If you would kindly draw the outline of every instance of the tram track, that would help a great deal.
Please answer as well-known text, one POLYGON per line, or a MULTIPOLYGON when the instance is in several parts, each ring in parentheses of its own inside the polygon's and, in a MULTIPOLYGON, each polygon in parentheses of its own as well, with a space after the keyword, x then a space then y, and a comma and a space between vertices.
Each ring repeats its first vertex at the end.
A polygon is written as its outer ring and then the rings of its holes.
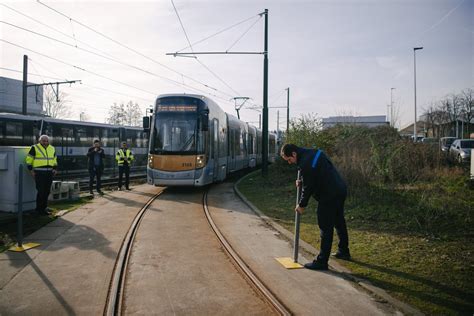
MULTIPOLYGON (((148 201, 137 214, 132 223, 123 241, 114 269, 109 288, 106 306, 103 314, 109 316, 114 315, 122 315, 123 311, 124 298, 126 278, 127 278, 129 260, 132 252, 134 242, 141 223, 148 209, 159 196, 164 193, 166 189, 151 197, 148 201)), ((208 192, 207 188, 202 195, 202 206, 203 212, 211 230, 219 242, 227 256, 234 265, 236 270, 246 282, 250 285, 253 290, 266 304, 275 314, 284 315, 292 315, 291 311, 285 306, 257 276, 241 258, 221 232, 215 223, 212 217, 207 204, 208 192)))
POLYGON ((115 265, 110 284, 106 306, 104 310, 104 315, 121 315, 124 289, 128 263, 131 254, 133 243, 141 222, 148 208, 165 190, 162 190, 149 199, 147 202, 137 214, 134 219, 122 243, 115 265))

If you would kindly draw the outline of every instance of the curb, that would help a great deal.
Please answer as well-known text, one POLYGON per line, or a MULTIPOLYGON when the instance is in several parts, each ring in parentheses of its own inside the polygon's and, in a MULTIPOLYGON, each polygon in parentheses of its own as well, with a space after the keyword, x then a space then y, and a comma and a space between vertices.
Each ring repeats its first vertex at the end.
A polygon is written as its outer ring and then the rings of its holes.
MULTIPOLYGON (((367 280, 362 279, 353 275, 351 271, 337 262, 330 260, 329 265, 332 270, 343 275, 347 279, 355 283, 373 295, 384 300, 406 315, 413 315, 420 316, 424 315, 421 311, 393 297, 383 289, 375 286, 367 280)), ((294 235, 286 229, 267 216, 261 211, 242 194, 237 187, 240 182, 258 171, 254 171, 244 176, 234 183, 233 188, 236 195, 257 215, 268 225, 275 229, 289 241, 293 241, 294 235)), ((311 256, 315 256, 319 251, 314 247, 300 238, 299 245, 299 251, 311 256)))

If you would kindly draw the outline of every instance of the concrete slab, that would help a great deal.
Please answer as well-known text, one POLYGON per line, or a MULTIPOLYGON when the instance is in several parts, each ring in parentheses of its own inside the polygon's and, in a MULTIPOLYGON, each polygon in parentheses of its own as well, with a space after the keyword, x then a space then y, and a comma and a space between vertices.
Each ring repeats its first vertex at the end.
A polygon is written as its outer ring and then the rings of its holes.
POLYGON ((50 226, 46 225, 39 230, 35 232, 28 236, 28 240, 33 241, 31 242, 36 242, 36 240, 54 240, 56 239, 66 231, 71 228, 69 227, 60 226, 58 227, 50 226))
MULTIPOLYGON (((344 279, 336 271, 321 272, 304 269, 289 270, 285 268, 274 259, 278 257, 292 257, 292 246, 288 241, 278 237, 279 233, 268 226, 242 202, 234 196, 232 184, 226 183, 211 188, 208 198, 211 213, 218 227, 241 257, 268 287, 297 315, 380 315, 396 313, 390 306, 381 306, 371 297, 367 293, 357 290, 352 283, 344 279)), ((301 261, 304 263, 311 260, 300 255, 301 261)))
MULTIPOLYGON (((22 269, 29 264, 31 260, 30 258, 25 257, 22 259, 18 259, 14 261, 16 262, 11 262, 7 260, 0 260, 0 290, 13 279, 16 274, 22 269)), ((2 311, 0 309, 0 315, 2 315, 2 311)))

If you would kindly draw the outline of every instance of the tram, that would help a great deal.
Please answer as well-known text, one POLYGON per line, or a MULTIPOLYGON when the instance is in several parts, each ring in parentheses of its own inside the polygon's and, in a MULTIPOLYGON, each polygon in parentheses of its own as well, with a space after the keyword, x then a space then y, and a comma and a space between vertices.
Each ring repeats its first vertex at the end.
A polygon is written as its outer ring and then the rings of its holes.
MULTIPOLYGON (((262 131, 251 125, 238 119, 234 116, 224 112, 214 101, 202 95, 182 94, 167 94, 158 96, 154 109, 154 113, 148 125, 145 117, 144 126, 150 130, 149 150, 147 168, 147 180, 149 184, 160 186, 202 186, 215 182, 223 181, 228 174, 246 168, 254 168, 262 163, 262 131)), ((277 153, 276 134, 269 133, 269 141, 268 160, 274 163, 277 153)))
POLYGON ((88 148, 92 146, 95 139, 99 139, 105 152, 104 178, 113 177, 117 171, 115 155, 122 141, 126 141, 134 153, 135 159, 131 169, 134 174, 141 174, 145 175, 148 151, 148 134, 140 127, 128 127, 97 123, 57 119, 41 116, 23 115, 12 113, 0 113, 0 146, 30 146, 38 142, 38 136, 45 134, 49 136, 51 145, 55 147, 58 160, 58 178, 79 178, 88 177, 87 154, 88 148))

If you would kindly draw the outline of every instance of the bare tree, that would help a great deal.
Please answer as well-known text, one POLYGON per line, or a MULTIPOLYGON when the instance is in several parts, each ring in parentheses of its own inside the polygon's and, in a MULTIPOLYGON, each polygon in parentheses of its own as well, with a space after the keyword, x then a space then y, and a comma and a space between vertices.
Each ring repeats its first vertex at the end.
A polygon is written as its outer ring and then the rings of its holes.
POLYGON ((470 88, 466 89, 461 92, 461 112, 464 119, 467 124, 467 134, 470 135, 471 131, 471 121, 474 117, 474 89, 470 88))
POLYGON ((138 103, 134 103, 130 101, 126 104, 125 109, 125 114, 126 124, 130 126, 141 126, 142 122, 142 119, 143 115, 140 107, 138 103))
POLYGON ((43 107, 47 115, 53 118, 67 118, 71 117, 72 113, 72 109, 66 104, 70 101, 67 100, 67 94, 63 92, 60 92, 58 98, 52 89, 48 85, 44 91, 44 103, 43 107))
POLYGON ((122 102, 119 106, 116 102, 110 107, 109 112, 109 116, 106 121, 110 124, 117 125, 125 125, 125 108, 123 103, 122 102))
POLYGON ((123 103, 119 104, 115 103, 110 107, 109 112, 109 116, 107 120, 108 123, 115 125, 141 126, 142 118, 143 115, 140 106, 136 103, 129 101, 126 105, 123 103))

